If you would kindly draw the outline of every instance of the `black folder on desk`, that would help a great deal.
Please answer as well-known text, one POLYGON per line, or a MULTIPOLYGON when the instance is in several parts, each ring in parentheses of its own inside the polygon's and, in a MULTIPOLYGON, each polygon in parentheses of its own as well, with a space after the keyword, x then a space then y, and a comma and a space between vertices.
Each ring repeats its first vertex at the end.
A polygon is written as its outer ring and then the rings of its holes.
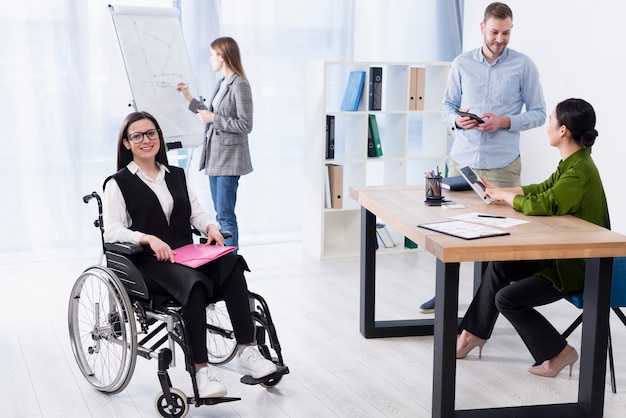
POLYGON ((492 237, 497 236, 510 235, 509 232, 504 231, 484 225, 461 221, 445 221, 441 222, 417 225, 419 227, 442 233, 448 235, 468 240, 482 238, 492 237))
POLYGON ((454 191, 459 191, 472 190, 471 186, 467 182, 462 176, 453 176, 449 177, 442 178, 442 188, 447 189, 454 191))

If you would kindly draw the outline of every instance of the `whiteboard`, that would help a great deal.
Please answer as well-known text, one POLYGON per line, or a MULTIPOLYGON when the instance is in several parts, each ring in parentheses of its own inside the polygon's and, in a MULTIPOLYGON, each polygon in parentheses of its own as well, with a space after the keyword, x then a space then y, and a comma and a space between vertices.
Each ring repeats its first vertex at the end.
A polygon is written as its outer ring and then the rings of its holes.
POLYGON ((193 97, 199 97, 180 23, 178 17, 179 9, 164 7, 141 7, 109 5, 130 86, 136 111, 145 111, 151 114, 157 119, 167 142, 180 141, 183 147, 190 148, 201 144, 204 136, 204 125, 188 108, 189 103, 180 92, 176 91, 176 85, 181 81, 186 82, 193 97))

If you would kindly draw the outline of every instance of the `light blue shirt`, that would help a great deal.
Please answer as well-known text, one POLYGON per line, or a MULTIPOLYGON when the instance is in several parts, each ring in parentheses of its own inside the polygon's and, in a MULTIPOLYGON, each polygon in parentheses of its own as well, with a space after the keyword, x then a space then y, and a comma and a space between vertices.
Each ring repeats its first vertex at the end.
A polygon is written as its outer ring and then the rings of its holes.
POLYGON ((479 116, 488 112, 503 116, 509 116, 511 121, 509 129, 500 129, 491 133, 485 133, 475 129, 465 130, 456 128, 456 136, 450 153, 452 158, 457 164, 466 165, 480 169, 491 169, 502 168, 508 165, 518 157, 520 132, 543 125, 546 118, 546 108, 537 68, 529 57, 519 52, 506 48, 502 55, 492 65, 483 57, 482 47, 461 54, 452 62, 442 106, 442 116, 445 122, 455 127, 456 111, 468 109, 479 116), (525 105, 525 113, 521 112, 525 105))

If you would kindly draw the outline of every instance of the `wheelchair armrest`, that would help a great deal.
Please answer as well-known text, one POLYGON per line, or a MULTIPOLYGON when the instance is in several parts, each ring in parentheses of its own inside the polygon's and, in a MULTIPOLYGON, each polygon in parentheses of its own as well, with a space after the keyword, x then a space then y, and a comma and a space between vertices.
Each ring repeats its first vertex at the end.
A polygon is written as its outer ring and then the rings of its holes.
MULTIPOLYGON (((207 236, 201 233, 196 229, 195 228, 192 230, 195 235, 200 235, 200 240, 199 238, 200 243, 205 244, 208 242, 207 236)), ((229 231, 220 231, 224 239, 231 238, 233 234, 229 231)))
POLYGON ((106 250, 121 254, 128 255, 136 254, 144 251, 142 245, 133 243, 121 243, 117 242, 115 243, 105 243, 104 245, 106 250))
MULTIPOLYGON (((141 244, 130 243, 126 242, 121 243, 117 242, 115 243, 104 243, 105 250, 110 251, 121 254, 128 255, 137 254, 143 252, 143 248, 141 244)), ((222 235, 225 239, 232 237, 232 233, 228 231, 220 231, 222 235)), ((203 235, 200 239, 200 243, 207 243, 207 237, 203 235)), ((194 234, 201 235, 198 231, 194 229, 194 234)))

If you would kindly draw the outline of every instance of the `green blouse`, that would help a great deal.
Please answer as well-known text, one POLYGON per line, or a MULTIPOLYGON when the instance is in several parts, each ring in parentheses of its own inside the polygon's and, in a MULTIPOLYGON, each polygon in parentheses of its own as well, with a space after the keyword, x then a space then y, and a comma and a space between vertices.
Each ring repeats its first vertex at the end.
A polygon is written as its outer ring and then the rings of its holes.
MULTIPOLYGON (((570 214, 608 229, 610 228, 610 223, 607 203, 602 183, 596 166, 591 157, 591 148, 586 148, 578 151, 559 163, 556 171, 546 180, 539 184, 533 184, 522 187, 524 195, 515 196, 513 202, 514 209, 527 215, 561 215, 570 214)), ((556 289, 563 292, 581 291, 583 287, 585 264, 585 259, 562 259, 558 260, 545 260, 538 274, 551 280, 556 289)))

